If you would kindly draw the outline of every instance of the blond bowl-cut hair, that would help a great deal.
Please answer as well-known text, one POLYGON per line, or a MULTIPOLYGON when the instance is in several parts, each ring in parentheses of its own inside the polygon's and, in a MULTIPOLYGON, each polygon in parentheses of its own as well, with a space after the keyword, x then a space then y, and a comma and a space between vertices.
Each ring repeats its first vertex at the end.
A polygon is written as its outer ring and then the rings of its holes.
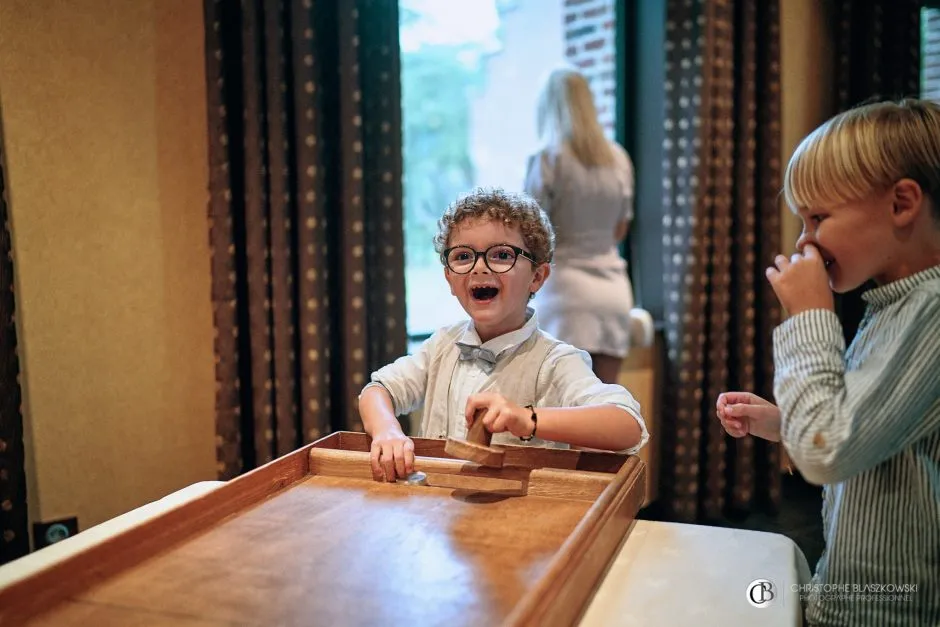
POLYGON ((511 193, 498 188, 485 188, 481 187, 458 199, 447 208, 438 222, 438 232, 433 239, 436 252, 441 256, 447 246, 454 229, 467 220, 489 220, 501 222, 511 228, 516 227, 520 230, 525 246, 539 264, 551 262, 555 245, 555 233, 548 216, 531 196, 523 193, 511 193))
POLYGON ((936 202, 940 184, 940 105, 927 100, 904 99, 899 101, 886 101, 862 105, 839 114, 822 124, 799 144, 787 165, 783 182, 784 197, 791 210, 827 208, 864 199, 872 194, 885 191, 898 181, 907 178, 915 180, 930 199, 934 217, 940 221, 940 208, 936 202))

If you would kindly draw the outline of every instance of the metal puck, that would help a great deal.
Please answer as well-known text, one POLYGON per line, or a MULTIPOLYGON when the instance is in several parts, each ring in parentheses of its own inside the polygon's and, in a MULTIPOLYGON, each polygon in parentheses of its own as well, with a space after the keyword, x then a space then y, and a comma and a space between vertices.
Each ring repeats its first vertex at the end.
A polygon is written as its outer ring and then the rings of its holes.
POLYGON ((415 471, 407 476, 404 482, 409 485, 428 485, 427 479, 427 475, 423 472, 419 471, 415 471))

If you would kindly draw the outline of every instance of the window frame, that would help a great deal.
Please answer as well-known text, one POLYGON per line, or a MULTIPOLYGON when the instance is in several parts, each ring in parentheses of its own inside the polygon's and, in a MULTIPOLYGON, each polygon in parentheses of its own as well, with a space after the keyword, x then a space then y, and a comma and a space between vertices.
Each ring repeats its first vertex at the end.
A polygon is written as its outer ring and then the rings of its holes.
POLYGON ((628 261, 636 306, 647 310, 659 326, 664 318, 662 196, 663 161, 665 81, 666 0, 617 0, 618 39, 617 44, 619 108, 617 138, 631 156, 635 168, 634 220, 621 252, 628 261))

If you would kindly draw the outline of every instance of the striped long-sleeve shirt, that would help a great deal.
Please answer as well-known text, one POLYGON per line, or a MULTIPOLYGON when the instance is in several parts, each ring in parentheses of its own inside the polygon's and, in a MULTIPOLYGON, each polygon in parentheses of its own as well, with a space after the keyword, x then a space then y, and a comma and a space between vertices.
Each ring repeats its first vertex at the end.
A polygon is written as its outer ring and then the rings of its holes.
POLYGON ((823 520, 826 547, 811 585, 803 591, 808 623, 823 625, 940 625, 940 265, 935 267, 864 293, 867 309, 854 341, 845 354, 842 328, 835 314, 827 310, 810 310, 789 319, 774 332, 775 397, 782 414, 781 441, 807 481, 824 485, 823 520))

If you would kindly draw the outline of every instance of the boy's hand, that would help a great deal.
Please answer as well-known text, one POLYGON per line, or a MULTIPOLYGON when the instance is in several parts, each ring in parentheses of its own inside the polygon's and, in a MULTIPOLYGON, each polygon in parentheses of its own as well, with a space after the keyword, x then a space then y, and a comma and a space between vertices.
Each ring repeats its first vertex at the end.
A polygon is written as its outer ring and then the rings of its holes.
POLYGON ((824 260, 814 245, 806 244, 802 254, 796 253, 789 258, 779 254, 775 259, 775 265, 766 270, 766 275, 783 308, 791 315, 814 309, 823 309, 834 310, 834 301, 824 260))
POLYGON ((726 432, 733 437, 740 438, 749 434, 767 440, 776 442, 780 441, 781 417, 779 408, 765 399, 747 392, 727 392, 719 395, 717 402, 717 415, 726 432))
POLYGON ((494 433, 508 431, 517 437, 526 437, 531 435, 534 427, 530 411, 511 402, 498 393, 485 392, 472 395, 468 398, 465 413, 468 428, 472 425, 476 412, 481 409, 487 410, 481 419, 488 430, 494 433))
POLYGON ((389 430, 377 434, 373 437, 370 454, 373 476, 378 481, 394 482, 398 478, 404 478, 414 471, 414 442, 399 430, 389 430))

